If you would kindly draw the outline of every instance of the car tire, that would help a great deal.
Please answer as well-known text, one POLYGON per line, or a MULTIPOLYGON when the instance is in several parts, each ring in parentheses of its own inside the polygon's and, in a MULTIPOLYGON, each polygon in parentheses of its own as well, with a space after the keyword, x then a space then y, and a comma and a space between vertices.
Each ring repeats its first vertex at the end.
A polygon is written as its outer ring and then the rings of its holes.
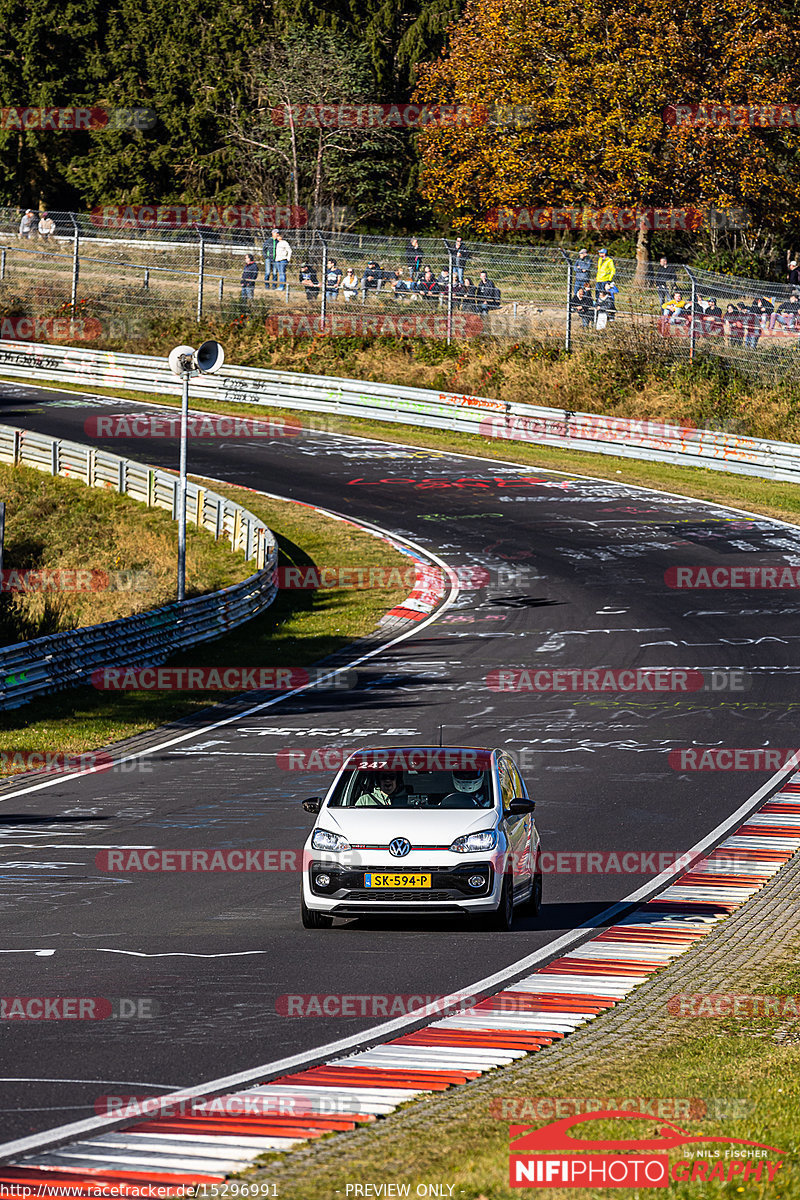
POLYGON ((512 873, 507 873, 504 877, 499 903, 497 909, 489 915, 487 923, 489 928, 495 931, 508 931, 512 928, 514 911, 513 902, 513 877, 512 873))
POLYGON ((304 899, 301 898, 301 914, 302 924, 304 928, 309 929, 330 928, 333 923, 333 917, 326 914, 314 910, 310 910, 306 905, 304 899))
POLYGON ((526 914, 536 917, 540 914, 542 902, 543 879, 541 867, 538 864, 534 876, 531 894, 525 902, 523 907, 526 914))

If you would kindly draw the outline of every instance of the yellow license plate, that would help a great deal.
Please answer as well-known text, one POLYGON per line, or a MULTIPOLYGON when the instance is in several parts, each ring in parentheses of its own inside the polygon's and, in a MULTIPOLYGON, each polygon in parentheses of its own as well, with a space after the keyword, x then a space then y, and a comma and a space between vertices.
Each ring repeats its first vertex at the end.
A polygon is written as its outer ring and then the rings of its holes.
POLYGON ((431 874, 402 874, 398 873, 386 874, 367 874, 365 876, 365 887, 394 889, 413 888, 431 888, 431 874))

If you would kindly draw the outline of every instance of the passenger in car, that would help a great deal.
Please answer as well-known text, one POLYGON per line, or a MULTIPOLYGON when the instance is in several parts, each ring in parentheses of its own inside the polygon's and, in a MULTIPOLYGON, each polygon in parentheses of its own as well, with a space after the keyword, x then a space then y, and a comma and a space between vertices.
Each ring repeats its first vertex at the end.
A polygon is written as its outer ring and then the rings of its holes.
POLYGON ((356 800, 355 806, 408 806, 408 793, 403 785, 402 778, 395 772, 383 772, 378 774, 377 782, 372 791, 364 794, 356 800))

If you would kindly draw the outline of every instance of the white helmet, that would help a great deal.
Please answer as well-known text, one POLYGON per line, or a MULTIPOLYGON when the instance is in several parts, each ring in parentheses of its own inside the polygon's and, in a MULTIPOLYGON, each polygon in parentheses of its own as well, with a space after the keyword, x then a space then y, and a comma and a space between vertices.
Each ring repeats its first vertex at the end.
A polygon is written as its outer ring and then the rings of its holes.
POLYGON ((458 770, 452 772, 452 779, 455 790, 465 793, 476 793, 480 788, 483 781, 483 772, 480 770, 458 770))

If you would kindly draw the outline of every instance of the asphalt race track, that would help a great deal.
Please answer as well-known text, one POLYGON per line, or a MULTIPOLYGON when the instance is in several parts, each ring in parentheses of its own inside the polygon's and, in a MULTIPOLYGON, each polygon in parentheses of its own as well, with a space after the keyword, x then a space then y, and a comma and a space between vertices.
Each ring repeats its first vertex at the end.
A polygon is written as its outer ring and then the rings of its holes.
MULTIPOLYGON (((773 771, 682 771, 669 766, 669 751, 691 746, 792 748, 797 737, 798 600, 792 591, 680 591, 666 586, 663 573, 675 565, 731 566, 800 563, 800 529, 618 484, 570 477, 318 432, 278 441, 189 442, 189 471, 313 503, 405 536, 442 557, 451 567, 488 570, 489 585, 465 591, 438 621, 359 669, 354 691, 299 697, 145 757, 132 769, 70 779, 20 796, 18 784, 0 788, 2 996, 142 998, 158 1011, 146 1020, 4 1022, 0 1120, 3 1141, 90 1116, 102 1095, 152 1095, 270 1062, 378 1023, 377 1018, 293 1018, 279 1015, 286 994, 446 994, 518 959, 586 920, 655 874, 548 873, 542 917, 520 919, 508 936, 445 922, 340 922, 331 931, 301 929, 297 872, 109 874, 97 869, 94 856, 104 847, 300 849, 312 821, 300 808, 302 798, 322 792, 332 776, 277 769, 276 753, 294 748, 435 742, 442 721, 447 742, 506 746, 516 754, 537 804, 537 824, 547 851, 680 852, 745 801, 773 771), (497 693, 485 681, 492 669, 522 668, 665 667, 745 671, 748 690, 665 694, 497 693)), ((85 419, 103 412, 147 411, 128 402, 84 398, 17 384, 0 384, 0 421, 83 442, 85 419)), ((158 466, 177 467, 176 441, 131 439, 106 448, 158 466)))

